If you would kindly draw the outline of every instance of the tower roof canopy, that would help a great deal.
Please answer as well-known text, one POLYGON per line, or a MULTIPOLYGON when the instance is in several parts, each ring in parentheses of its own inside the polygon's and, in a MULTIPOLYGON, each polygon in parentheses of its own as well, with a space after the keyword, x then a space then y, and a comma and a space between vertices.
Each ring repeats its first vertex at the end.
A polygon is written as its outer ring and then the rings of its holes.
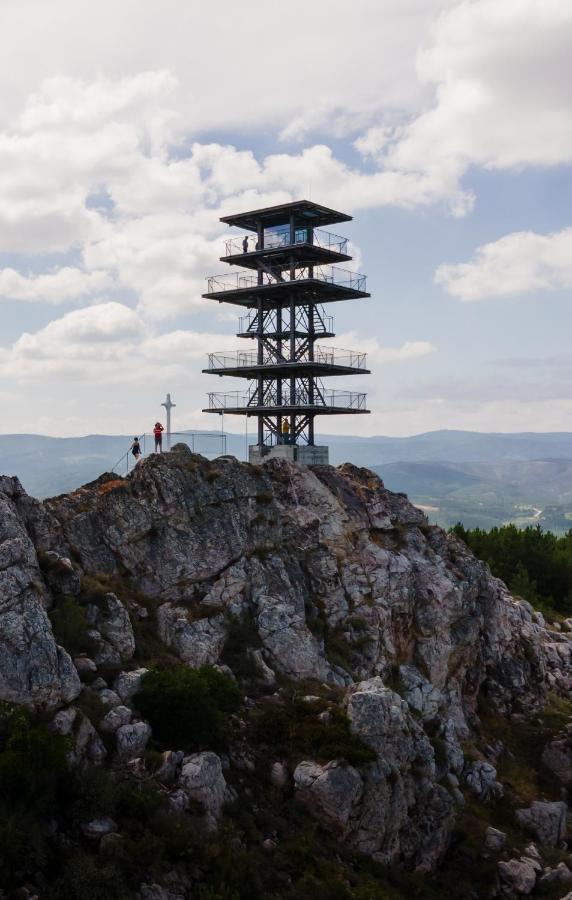
POLYGON ((290 222, 290 216, 294 215, 297 225, 307 224, 314 228, 352 220, 352 216, 328 208, 307 200, 301 200, 276 206, 251 211, 235 215, 222 217, 220 221, 226 224, 253 231, 257 231, 259 221, 265 228, 286 225, 290 222))

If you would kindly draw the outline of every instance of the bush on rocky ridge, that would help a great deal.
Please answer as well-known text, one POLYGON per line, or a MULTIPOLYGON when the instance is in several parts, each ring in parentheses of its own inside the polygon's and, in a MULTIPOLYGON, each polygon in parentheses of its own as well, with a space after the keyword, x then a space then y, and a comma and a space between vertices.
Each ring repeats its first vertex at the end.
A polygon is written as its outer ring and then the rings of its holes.
POLYGON ((153 669, 143 677, 141 690, 137 696, 137 707, 151 725, 155 739, 166 747, 191 751, 220 748, 225 742, 225 715, 237 709, 240 699, 239 689, 232 679, 210 666, 192 669, 183 664, 175 664, 169 667, 153 669))

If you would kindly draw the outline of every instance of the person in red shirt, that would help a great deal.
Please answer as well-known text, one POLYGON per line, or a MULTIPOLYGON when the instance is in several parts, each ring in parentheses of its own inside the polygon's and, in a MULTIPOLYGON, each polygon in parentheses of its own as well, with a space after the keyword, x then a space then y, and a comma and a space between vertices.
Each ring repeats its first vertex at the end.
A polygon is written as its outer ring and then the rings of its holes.
POLYGON ((155 452, 162 452, 162 433, 164 429, 161 423, 156 422, 153 430, 155 441, 155 452))

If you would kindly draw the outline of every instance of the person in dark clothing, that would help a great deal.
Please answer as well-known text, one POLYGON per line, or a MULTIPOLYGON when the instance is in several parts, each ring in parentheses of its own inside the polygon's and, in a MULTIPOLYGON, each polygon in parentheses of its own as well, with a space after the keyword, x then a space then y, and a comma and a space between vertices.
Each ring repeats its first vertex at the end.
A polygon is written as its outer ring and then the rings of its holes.
POLYGON ((130 450, 136 462, 140 459, 141 455, 141 448, 140 443, 138 437, 134 437, 130 450))
POLYGON ((245 236, 242 243, 243 251, 243 253, 248 253, 248 248, 249 250, 248 243, 249 239, 248 236, 245 236))
POLYGON ((161 423, 157 422, 156 421, 153 431, 155 442, 155 452, 162 452, 162 435, 164 428, 161 423))

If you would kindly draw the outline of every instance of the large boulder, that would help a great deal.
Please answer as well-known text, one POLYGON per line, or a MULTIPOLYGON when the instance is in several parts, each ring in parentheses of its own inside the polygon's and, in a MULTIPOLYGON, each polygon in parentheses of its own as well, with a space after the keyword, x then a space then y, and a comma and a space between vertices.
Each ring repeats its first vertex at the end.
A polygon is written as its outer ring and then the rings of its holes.
POLYGON ((428 871, 434 868, 446 850, 453 821, 453 805, 449 792, 435 781, 435 753, 422 728, 410 714, 408 704, 377 677, 351 687, 348 693, 347 712, 352 732, 375 751, 378 759, 364 770, 362 798, 354 829, 349 837, 350 842, 361 852, 369 854, 384 864, 400 861, 428 871))
POLYGON ((218 662, 223 648, 227 631, 224 616, 220 614, 210 617, 205 617, 193 620, 189 608, 168 604, 163 604, 158 611, 158 620, 159 634, 164 643, 175 651, 178 656, 191 667, 199 667, 205 664, 214 664, 218 662))
POLYGON ((99 604, 90 604, 87 609, 87 619, 92 630, 92 634, 99 643, 99 647, 95 659, 96 664, 116 664, 130 660, 135 652, 135 642, 132 624, 128 612, 114 592, 108 592, 99 604))
POLYGON ((521 826, 535 835, 541 845, 549 847, 555 847, 563 840, 566 833, 568 805, 562 801, 551 802, 545 801, 534 801, 529 808, 516 810, 517 820, 521 826))
POLYGON ((503 787, 497 779, 497 771, 491 764, 483 761, 477 761, 469 766, 465 776, 465 780, 467 785, 473 794, 482 802, 486 802, 503 796, 503 787))
POLYGON ((220 758, 217 754, 210 752, 203 752, 190 755, 183 760, 179 783, 180 788, 187 798, 200 804, 204 811, 207 827, 212 830, 216 829, 225 802, 232 799, 233 795, 227 785, 224 777, 220 758))
POLYGON ((567 735, 565 736, 560 736, 547 744, 542 753, 542 762, 556 777, 566 787, 572 786, 572 738, 567 735))
POLYGON ((123 703, 129 703, 141 689, 142 679, 149 672, 147 668, 141 667, 134 670, 121 672, 117 677, 114 684, 114 690, 123 703))
POLYGON ((526 896, 532 893, 536 884, 537 872, 531 862, 525 859, 510 859, 512 860, 499 862, 498 867, 501 883, 517 894, 526 896))
POLYGON ((151 736, 151 728, 147 723, 140 721, 138 722, 121 725, 115 732, 117 745, 117 750, 118 756, 122 761, 127 762, 141 756, 144 751, 151 736))
POLYGON ((357 813, 363 790, 363 783, 359 772, 351 766, 336 762, 331 762, 323 766, 311 761, 303 761, 296 768, 293 774, 297 800, 332 830, 344 838, 350 829, 350 821, 357 813))
POLYGON ((95 764, 101 764, 107 756, 107 751, 98 733, 91 722, 78 708, 72 706, 57 712, 50 724, 51 730, 70 739, 72 745, 67 754, 70 765, 75 766, 88 762, 95 764))

